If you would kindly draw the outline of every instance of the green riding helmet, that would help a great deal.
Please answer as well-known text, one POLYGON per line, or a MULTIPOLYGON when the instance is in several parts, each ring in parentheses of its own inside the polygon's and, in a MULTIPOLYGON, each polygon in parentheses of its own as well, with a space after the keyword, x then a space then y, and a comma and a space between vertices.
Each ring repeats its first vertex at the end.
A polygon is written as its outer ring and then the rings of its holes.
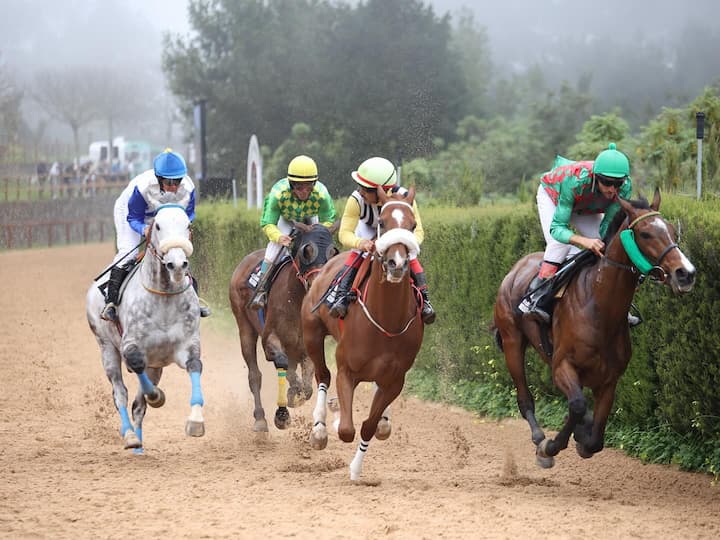
POLYGON ((594 162, 592 174, 599 174, 607 177, 618 178, 623 178, 628 176, 630 171, 629 161, 626 155, 616 149, 615 143, 610 143, 607 150, 600 152, 594 162))
POLYGON ((372 157, 361 163, 357 171, 354 171, 350 174, 356 183, 367 188, 375 188, 382 187, 386 190, 396 185, 397 179, 395 167, 391 161, 381 157, 372 157))

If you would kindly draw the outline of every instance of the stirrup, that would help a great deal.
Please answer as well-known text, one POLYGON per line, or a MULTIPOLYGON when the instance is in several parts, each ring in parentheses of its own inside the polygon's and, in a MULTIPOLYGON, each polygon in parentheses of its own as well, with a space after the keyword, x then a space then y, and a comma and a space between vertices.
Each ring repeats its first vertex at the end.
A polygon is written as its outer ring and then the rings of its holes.
POLYGON ((350 300, 347 294, 337 299, 330 309, 329 311, 329 315, 334 318, 338 318, 343 319, 347 314, 348 309, 350 300))
POLYGON ((261 292, 256 293, 250 303, 249 307, 254 310, 258 311, 262 309, 265 309, 267 305, 267 301, 266 297, 267 293, 263 291, 259 291, 261 292))
POLYGON ((207 302, 203 299, 202 298, 198 298, 200 307, 200 317, 209 317, 212 313, 211 309, 207 302))
POLYGON ((429 301, 424 301, 423 306, 421 312, 422 319, 424 324, 428 325, 434 323, 436 318, 436 313, 429 301))
POLYGON ((106 304, 101 313, 101 318, 109 322, 117 322, 118 318, 117 313, 117 307, 114 303, 110 302, 106 304))

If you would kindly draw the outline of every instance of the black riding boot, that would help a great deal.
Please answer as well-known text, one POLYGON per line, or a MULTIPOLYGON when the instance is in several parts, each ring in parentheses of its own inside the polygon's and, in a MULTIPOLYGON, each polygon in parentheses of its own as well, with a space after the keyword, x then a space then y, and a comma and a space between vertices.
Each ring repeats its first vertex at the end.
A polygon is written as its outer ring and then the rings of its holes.
POLYGON ((270 264, 261 276, 258 284, 255 290, 255 293, 249 304, 249 307, 254 310, 258 311, 267 307, 267 298, 270 286, 270 277, 274 269, 274 265, 270 264))
POLYGON ((122 266, 116 266, 112 267, 105 292, 105 299, 106 303, 101 314, 101 318, 107 321, 114 322, 118 321, 117 310, 117 305, 119 298, 119 293, 121 285, 134 265, 133 263, 122 266))
POLYGON ((423 303, 421 313, 423 322, 428 325, 433 323, 436 318, 436 313, 429 299, 429 295, 428 288, 424 272, 420 272, 419 274, 411 273, 416 286, 419 290, 423 299, 423 303))
POLYGON ((350 266, 344 265, 342 271, 342 277, 337 285, 336 298, 335 302, 330 309, 329 313, 331 317, 343 319, 346 315, 351 299, 350 291, 353 282, 358 272, 359 266, 350 266))
POLYGON ((207 317, 211 315, 211 311, 209 306, 199 296, 197 279, 193 276, 191 276, 192 284, 194 290, 198 298, 200 306, 200 317, 207 317))
POLYGON ((550 317, 548 306, 549 294, 551 289, 550 285, 550 278, 543 278, 535 276, 528 287, 528 291, 534 291, 519 305, 519 310, 529 317, 537 318, 543 322, 549 323, 550 317))

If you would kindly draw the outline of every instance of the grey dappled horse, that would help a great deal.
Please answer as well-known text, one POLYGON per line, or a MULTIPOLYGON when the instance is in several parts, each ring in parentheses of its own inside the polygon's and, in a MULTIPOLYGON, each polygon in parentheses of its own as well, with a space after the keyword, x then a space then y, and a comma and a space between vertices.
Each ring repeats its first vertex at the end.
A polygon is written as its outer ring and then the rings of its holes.
POLYGON ((203 398, 200 383, 202 368, 199 329, 200 306, 188 270, 188 258, 194 250, 190 238, 190 223, 183 207, 176 205, 162 205, 150 225, 145 256, 136 272, 130 276, 118 310, 118 324, 99 318, 105 299, 94 282, 89 289, 86 298, 87 319, 101 349, 103 366, 112 385, 114 402, 121 418, 121 433, 126 448, 142 449, 142 423, 148 403, 153 407, 161 407, 165 401, 164 393, 156 386, 160 380, 163 368, 173 363, 188 371, 192 383, 191 410, 185 429, 187 435, 204 436, 204 423, 202 414, 203 398), (122 378, 122 360, 129 370, 137 375, 140 385, 132 406, 133 426, 127 413, 128 393, 122 378))

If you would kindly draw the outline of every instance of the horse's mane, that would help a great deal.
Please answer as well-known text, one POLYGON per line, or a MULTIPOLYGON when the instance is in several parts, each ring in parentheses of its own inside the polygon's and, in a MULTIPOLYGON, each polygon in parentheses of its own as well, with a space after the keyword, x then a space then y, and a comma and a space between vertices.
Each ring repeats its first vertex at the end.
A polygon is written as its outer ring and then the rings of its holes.
MULTIPOLYGON (((614 217, 609 226, 603 238, 603 242, 606 244, 617 234, 625 219, 627 217, 625 211, 621 208, 614 217)), ((650 207, 648 201, 644 196, 640 195, 639 199, 633 200, 629 199, 625 201, 635 208, 644 209, 649 209, 650 207)))

